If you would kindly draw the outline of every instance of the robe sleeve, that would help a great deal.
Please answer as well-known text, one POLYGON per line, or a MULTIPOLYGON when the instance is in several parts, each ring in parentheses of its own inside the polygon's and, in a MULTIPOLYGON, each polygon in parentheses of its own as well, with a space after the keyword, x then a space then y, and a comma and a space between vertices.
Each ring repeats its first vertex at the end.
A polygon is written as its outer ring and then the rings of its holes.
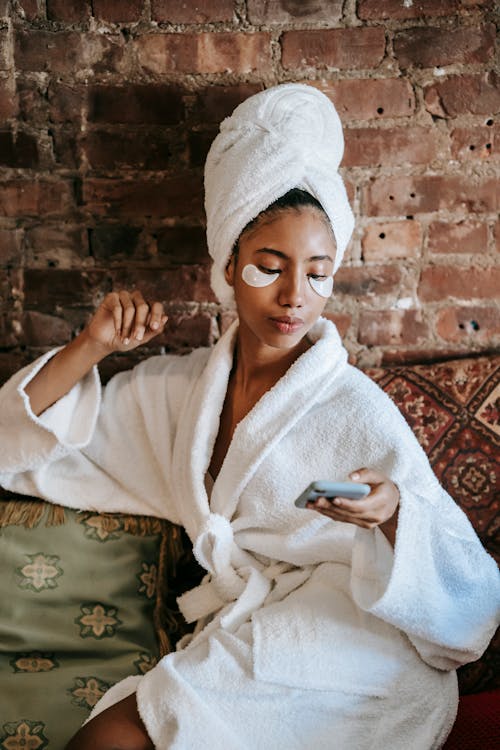
MULTIPOLYGON (((407 635, 423 659, 433 667, 449 670, 479 658, 488 645, 500 620, 500 575, 495 561, 484 549, 466 515, 440 485, 429 464, 427 457, 407 424, 392 402, 387 400, 384 415, 378 414, 377 426, 386 437, 384 449, 380 448, 371 466, 379 468, 397 484, 400 494, 398 525, 394 551, 380 529, 357 529, 353 549, 351 587, 354 599, 360 608, 395 626, 407 635), (391 442, 387 443, 387 435, 392 435, 391 442)), ((385 442, 374 438, 379 447, 385 442)), ((371 450, 373 455, 373 424, 371 450)))
POLYGON ((34 496, 77 509, 152 515, 178 521, 169 481, 171 456, 179 408, 189 389, 189 363, 180 363, 182 357, 154 357, 141 363, 132 371, 116 375, 103 390, 95 367, 62 398, 38 417, 32 412, 25 387, 56 350, 47 354, 11 378, 0 391, 0 484, 8 490, 34 496))

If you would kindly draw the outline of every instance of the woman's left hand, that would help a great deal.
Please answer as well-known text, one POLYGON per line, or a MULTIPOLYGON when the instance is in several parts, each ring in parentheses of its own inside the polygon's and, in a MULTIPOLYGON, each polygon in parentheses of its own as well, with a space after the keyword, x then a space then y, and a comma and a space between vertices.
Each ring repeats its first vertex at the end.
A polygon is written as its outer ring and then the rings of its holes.
POLYGON ((334 520, 352 523, 363 528, 372 529, 379 526, 393 546, 395 541, 400 494, 396 485, 382 473, 373 469, 363 468, 349 474, 352 481, 370 484, 371 492, 361 500, 354 500, 340 497, 332 500, 322 497, 308 503, 307 507, 316 510, 334 520))

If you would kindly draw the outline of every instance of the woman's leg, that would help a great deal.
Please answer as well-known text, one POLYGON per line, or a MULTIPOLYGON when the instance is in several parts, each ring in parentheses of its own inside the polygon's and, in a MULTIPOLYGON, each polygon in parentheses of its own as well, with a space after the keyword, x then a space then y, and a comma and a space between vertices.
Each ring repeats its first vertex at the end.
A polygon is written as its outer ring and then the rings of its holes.
POLYGON ((137 707, 136 694, 134 693, 103 711, 81 728, 66 746, 66 750, 154 750, 154 745, 149 737, 139 714, 137 707))

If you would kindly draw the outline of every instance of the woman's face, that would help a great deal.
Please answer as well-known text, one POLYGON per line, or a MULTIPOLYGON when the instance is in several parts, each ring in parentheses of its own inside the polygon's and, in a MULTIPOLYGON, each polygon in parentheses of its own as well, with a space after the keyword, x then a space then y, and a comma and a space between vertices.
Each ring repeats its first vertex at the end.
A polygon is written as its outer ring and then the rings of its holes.
POLYGON ((240 237, 238 255, 232 257, 226 271, 226 279, 233 288, 240 322, 240 335, 249 335, 258 343, 275 348, 290 349, 297 345, 310 329, 324 309, 327 299, 312 288, 310 279, 320 279, 332 276, 336 248, 332 233, 321 213, 317 209, 306 207, 281 212, 258 223, 240 237), (263 286, 254 286, 245 281, 243 271, 249 264, 257 268, 260 274, 254 270, 254 274, 263 282, 273 278, 273 282, 263 286))

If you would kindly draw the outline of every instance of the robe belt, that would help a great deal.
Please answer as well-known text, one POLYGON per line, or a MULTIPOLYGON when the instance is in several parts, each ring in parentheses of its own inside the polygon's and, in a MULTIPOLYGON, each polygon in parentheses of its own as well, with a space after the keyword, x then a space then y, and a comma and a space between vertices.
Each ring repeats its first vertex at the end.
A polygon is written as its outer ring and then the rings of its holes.
POLYGON ((193 546, 194 554, 198 562, 209 572, 200 585, 182 595, 177 601, 180 609, 187 622, 193 622, 217 612, 233 602, 235 604, 221 617, 221 626, 229 628, 234 627, 247 619, 252 612, 262 605, 271 588, 271 581, 283 571, 283 563, 274 564, 266 568, 236 544, 231 523, 227 518, 212 512, 207 519, 193 546))

